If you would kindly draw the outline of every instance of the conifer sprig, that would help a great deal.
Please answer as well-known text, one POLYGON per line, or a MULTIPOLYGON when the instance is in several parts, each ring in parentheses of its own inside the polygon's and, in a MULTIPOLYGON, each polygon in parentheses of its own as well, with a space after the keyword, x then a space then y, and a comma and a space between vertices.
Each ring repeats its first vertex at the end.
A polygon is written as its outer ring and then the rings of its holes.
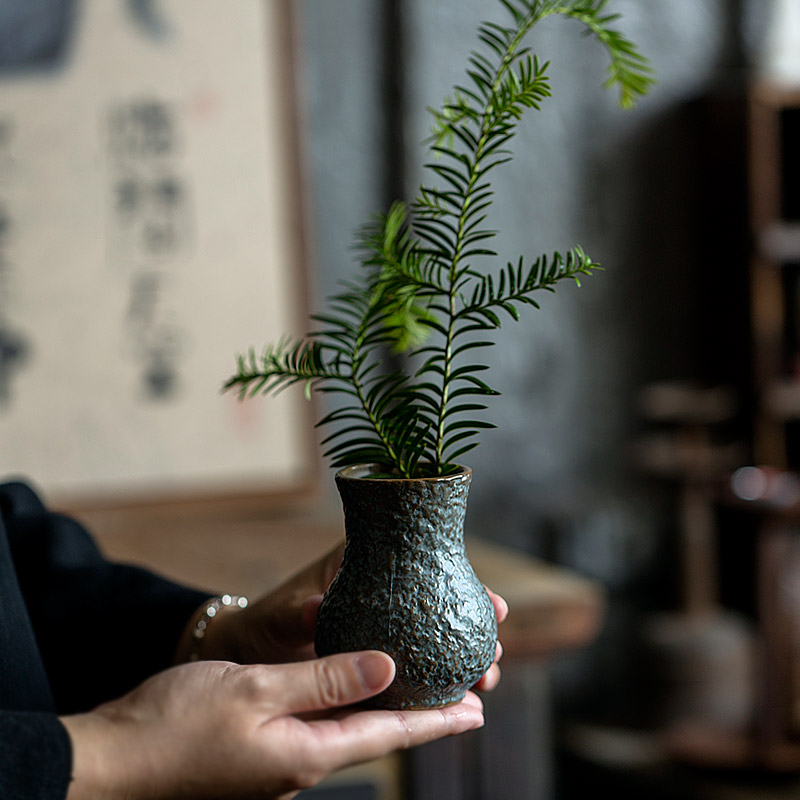
POLYGON ((653 83, 646 60, 626 37, 612 27, 619 16, 604 13, 605 0, 499 0, 512 19, 508 24, 483 23, 477 33, 484 50, 471 52, 466 73, 469 82, 455 87, 453 96, 434 112, 435 126, 429 145, 432 159, 425 165, 432 182, 423 184, 409 209, 401 202, 359 231, 362 268, 359 279, 329 299, 329 310, 311 317, 319 326, 300 341, 283 340, 238 358, 236 372, 224 386, 245 396, 278 391, 292 384, 305 383, 307 393, 314 389, 345 395, 345 403, 319 421, 318 426, 333 425, 334 431, 322 441, 334 468, 372 461, 388 471, 406 477, 448 474, 456 467, 456 460, 478 445, 479 432, 494 426, 474 414, 486 410, 485 398, 498 394, 481 376, 489 367, 475 360, 475 353, 495 343, 486 333, 499 329, 503 314, 517 322, 522 306, 539 306, 531 295, 540 290, 553 291, 557 282, 590 274, 599 267, 578 245, 563 255, 541 256, 528 265, 521 256, 495 274, 480 270, 478 263, 498 255, 489 245, 498 233, 484 224, 494 195, 488 174, 512 158, 507 147, 525 110, 538 108, 551 95, 547 67, 521 43, 535 24, 556 13, 578 21, 606 48, 611 62, 606 86, 618 86, 621 106, 630 107, 653 83), (385 370, 386 355, 390 350, 406 352, 409 369, 385 370))

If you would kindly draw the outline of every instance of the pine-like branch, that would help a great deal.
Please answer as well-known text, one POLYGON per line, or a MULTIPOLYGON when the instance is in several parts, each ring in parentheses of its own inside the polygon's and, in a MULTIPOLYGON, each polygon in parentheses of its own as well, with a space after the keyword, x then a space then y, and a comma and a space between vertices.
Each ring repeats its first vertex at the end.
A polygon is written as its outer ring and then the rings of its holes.
POLYGON ((480 377, 489 368, 471 357, 494 342, 489 339, 476 340, 469 334, 500 328, 502 313, 518 321, 520 306, 539 306, 533 296, 539 290, 551 290, 565 278, 577 281, 600 267, 579 248, 525 265, 524 257, 493 275, 477 270, 474 260, 497 255, 490 245, 498 232, 485 225, 494 194, 489 177, 512 157, 508 146, 525 111, 538 108, 551 94, 547 66, 522 45, 532 26, 556 13, 581 22, 607 50, 610 60, 607 86, 618 86, 621 106, 630 107, 654 83, 646 60, 626 37, 613 27, 618 16, 605 13, 606 0, 499 0, 510 16, 510 23, 484 22, 477 35, 484 48, 469 55, 466 84, 456 86, 452 97, 436 112, 427 171, 433 182, 424 184, 409 209, 399 202, 360 231, 358 242, 362 263, 361 277, 330 298, 327 312, 313 316, 318 328, 300 341, 282 340, 258 356, 253 351, 237 360, 237 371, 225 386, 243 395, 277 391, 296 383, 345 397, 345 405, 327 414, 318 424, 334 427, 323 443, 334 467, 372 460, 403 476, 446 474, 455 467, 455 461, 477 445, 479 433, 494 426, 474 415, 487 409, 483 399, 499 394, 480 377), (383 364, 386 349, 409 351, 414 372, 386 372, 383 364))

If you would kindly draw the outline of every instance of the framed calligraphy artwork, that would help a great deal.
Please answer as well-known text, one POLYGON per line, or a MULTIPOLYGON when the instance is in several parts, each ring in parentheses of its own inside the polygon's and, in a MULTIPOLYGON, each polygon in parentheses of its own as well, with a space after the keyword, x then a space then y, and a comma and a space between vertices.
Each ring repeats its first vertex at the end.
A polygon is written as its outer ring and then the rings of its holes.
POLYGON ((0 469, 3 475, 24 475, 55 499, 71 504, 302 492, 314 483, 318 468, 311 407, 292 389, 271 400, 240 401, 220 389, 233 370, 235 355, 249 345, 303 332, 306 320, 304 227, 297 124, 291 82, 292 30, 289 0, 162 0, 116 3, 51 0, 50 14, 40 14, 42 3, 11 0, 8 8, 27 35, 0 39, 0 469))

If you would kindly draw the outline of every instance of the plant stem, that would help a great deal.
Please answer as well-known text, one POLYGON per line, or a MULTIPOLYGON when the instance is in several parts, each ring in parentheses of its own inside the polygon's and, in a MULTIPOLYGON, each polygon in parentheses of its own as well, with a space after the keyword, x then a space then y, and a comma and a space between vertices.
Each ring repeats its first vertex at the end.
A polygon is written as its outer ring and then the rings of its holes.
POLYGON ((362 384, 358 379, 354 370, 353 374, 352 383, 356 391, 359 400, 366 416, 384 447, 388 456, 403 477, 410 477, 409 472, 399 455, 395 451, 390 442, 384 434, 378 420, 373 413, 364 394, 362 384))
MULTIPOLYGON (((363 322, 356 341, 352 358, 350 362, 351 374, 351 381, 363 410, 376 435, 380 440, 387 455, 403 477, 410 477, 408 470, 401 458, 401 454, 397 453, 384 433, 380 424, 380 420, 376 417, 371 408, 364 392, 364 387, 359 379, 356 364, 360 367, 363 360, 361 353, 361 346, 365 335, 363 322)), ((368 319, 369 315, 365 314, 364 320, 368 319)))
POLYGON ((540 14, 531 13, 524 25, 520 26, 508 46, 495 75, 488 101, 482 114, 479 138, 470 170, 469 183, 459 212, 457 236, 451 262, 449 266, 449 320, 445 344, 445 355, 443 368, 441 400, 438 411, 435 454, 437 475, 441 475, 444 467, 444 432, 447 407, 449 400, 449 388, 451 372, 453 364, 453 342, 455 335, 456 313, 456 288, 466 222, 466 217, 477 179, 478 168, 483 158, 483 153, 490 130, 495 121, 490 100, 495 97, 504 75, 512 63, 514 55, 522 40, 540 16, 540 14))

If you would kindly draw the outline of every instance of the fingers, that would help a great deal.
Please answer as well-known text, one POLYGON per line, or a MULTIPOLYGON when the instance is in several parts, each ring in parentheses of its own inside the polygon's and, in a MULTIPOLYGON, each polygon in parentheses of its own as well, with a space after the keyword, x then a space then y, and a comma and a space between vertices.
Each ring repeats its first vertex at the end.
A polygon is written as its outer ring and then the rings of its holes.
POLYGON ((394 678, 395 668, 393 660, 387 654, 377 651, 340 654, 302 663, 276 666, 270 670, 269 698, 273 705, 277 700, 278 712, 291 714, 337 708, 364 700, 387 688, 394 678))
POLYGON ((498 623, 502 623, 507 617, 509 610, 508 605, 504 599, 499 595, 495 593, 489 588, 484 586, 493 604, 498 623))
POLYGON ((291 586, 294 598, 301 597, 300 615, 302 627, 312 640, 316 623, 316 615, 324 593, 327 589, 341 566, 344 550, 344 542, 340 542, 336 546, 288 583, 287 586, 291 586))
POLYGON ((301 606, 300 613, 301 625, 304 632, 309 641, 313 641, 317 618, 320 606, 323 598, 323 594, 316 594, 305 599, 301 606))
POLYGON ((236 650, 218 655, 246 663, 282 663, 299 661, 313 656, 312 642, 316 623, 316 615, 322 595, 335 575, 341 563, 344 546, 342 542, 325 555, 293 576, 249 606, 238 621, 241 631, 236 641, 236 650))
POLYGON ((377 758, 399 749, 408 749, 447 736, 458 734, 481 727, 484 722, 482 703, 474 693, 468 693, 466 698, 459 704, 439 709, 406 711, 356 711, 338 720, 319 720, 308 723, 308 731, 314 735, 313 748, 316 753, 325 753, 326 769, 334 770, 347 765, 377 758))
POLYGON ((478 681, 473 688, 478 691, 491 691, 498 685, 501 676, 501 672, 497 662, 502 658, 503 652, 502 644, 498 640, 496 647, 494 662, 483 676, 478 681))
POLYGON ((405 749, 446 736, 465 732, 483 726, 483 708, 479 698, 470 691, 461 703, 441 709, 413 711, 364 710, 356 706, 342 707, 380 692, 394 678, 394 661, 387 655, 376 650, 331 656, 307 663, 257 668, 251 667, 235 668, 258 678, 257 697, 252 694, 244 706, 252 711, 257 698, 267 709, 266 718, 255 728, 262 752, 270 756, 257 759, 259 764, 280 762, 282 776, 277 788, 284 791, 313 785, 326 775, 343 767, 377 758, 399 749, 405 749), (322 711, 336 709, 325 714, 316 713, 311 720, 296 715, 305 712, 322 711))
POLYGON ((304 568, 287 580, 278 590, 287 590, 293 596, 300 594, 305 596, 325 592, 336 574, 341 564, 344 551, 344 543, 342 540, 328 552, 314 562, 304 568))
POLYGON ((492 691, 498 684, 500 680, 501 674, 499 666, 494 662, 489 668, 485 674, 480 678, 473 688, 477 691, 492 691))
POLYGON ((469 705, 478 710, 483 716, 483 708, 484 710, 483 702, 478 695, 477 695, 472 691, 467 691, 464 699, 462 702, 467 705, 469 705))

